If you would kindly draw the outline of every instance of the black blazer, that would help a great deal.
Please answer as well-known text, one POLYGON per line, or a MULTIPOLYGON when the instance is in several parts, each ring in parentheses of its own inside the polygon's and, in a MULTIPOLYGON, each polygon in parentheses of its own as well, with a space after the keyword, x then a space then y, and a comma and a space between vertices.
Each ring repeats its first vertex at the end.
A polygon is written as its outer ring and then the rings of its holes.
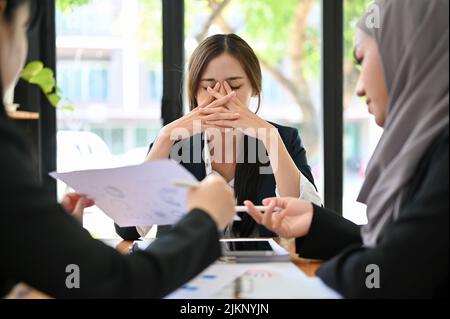
POLYGON ((81 298, 94 297, 98 298, 119 297, 139 298, 148 297, 158 298, 164 296, 192 278, 220 256, 219 238, 215 222, 204 212, 196 210, 186 215, 180 223, 173 227, 170 233, 154 242, 146 251, 126 256, 92 238, 56 201, 55 197, 38 183, 30 167, 30 156, 26 144, 4 116, 0 115, 0 202, 0 297, 8 293, 15 283, 24 282, 53 297, 66 298, 81 298), (80 267, 80 289, 68 289, 65 284, 67 276, 66 267, 74 263, 80 267))
POLYGON ((318 270, 317 275, 327 284, 346 297, 353 298, 419 298, 448 297, 449 279, 449 142, 448 127, 446 131, 430 148, 422 160, 414 177, 409 184, 408 196, 403 203, 398 220, 386 223, 375 248, 364 248, 360 234, 360 227, 343 218, 335 213, 319 207, 315 207, 311 228, 307 236, 296 240, 296 246, 300 256, 329 260, 318 270), (365 283, 367 277, 372 271, 367 272, 366 267, 371 264, 379 265, 380 272, 380 289, 368 289, 365 283))
MULTIPOLYGON (((270 123, 276 127, 290 155, 294 161, 297 167, 306 178, 314 185, 314 181, 310 167, 307 162, 306 151, 303 146, 297 129, 276 124, 270 123)), ((175 144, 179 152, 179 159, 183 157, 183 150, 189 150, 189 161, 178 161, 200 181, 206 177, 205 164, 201 155, 194 152, 194 145, 200 145, 202 151, 205 143, 201 135, 197 135, 179 142, 175 144), (185 146, 182 145, 186 142, 185 146)), ((275 196, 275 192, 276 184, 274 174, 264 174, 260 176, 259 186, 257 184, 257 200, 256 204, 260 205, 263 199, 275 196)), ((124 227, 122 228, 115 224, 116 231, 123 239, 133 240, 139 238, 140 236, 134 227, 124 227)), ((257 225, 259 235, 263 237, 272 237, 277 235, 260 225, 257 225)), ((148 150, 150 151, 153 145, 153 142, 148 150)))

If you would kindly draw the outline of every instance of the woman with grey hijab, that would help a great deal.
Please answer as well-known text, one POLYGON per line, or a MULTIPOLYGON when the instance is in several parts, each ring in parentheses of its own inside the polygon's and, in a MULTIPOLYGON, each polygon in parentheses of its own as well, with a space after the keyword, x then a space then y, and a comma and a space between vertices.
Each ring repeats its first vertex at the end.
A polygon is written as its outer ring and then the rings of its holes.
POLYGON ((449 2, 445 0, 404 0, 400 1, 382 0, 376 2, 358 23, 355 45, 355 58, 361 65, 361 74, 356 94, 366 97, 369 112, 374 115, 376 123, 384 128, 384 132, 368 166, 365 181, 357 200, 367 204, 368 224, 360 227, 330 211, 296 199, 266 199, 264 204, 272 207, 264 214, 259 213, 250 202, 246 203, 253 218, 270 229, 285 237, 296 237, 297 250, 301 256, 327 260, 316 273, 323 281, 346 297, 355 298, 380 297, 448 297, 449 237, 448 129, 449 123, 449 55, 448 51, 449 21, 449 2), (284 209, 279 213, 273 213, 275 206, 284 209))

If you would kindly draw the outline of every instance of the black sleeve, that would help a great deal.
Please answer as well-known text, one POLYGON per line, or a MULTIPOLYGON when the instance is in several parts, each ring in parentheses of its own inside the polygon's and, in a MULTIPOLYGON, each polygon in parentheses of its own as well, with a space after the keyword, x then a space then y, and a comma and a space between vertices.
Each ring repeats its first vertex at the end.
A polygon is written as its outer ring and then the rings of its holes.
POLYGON ((426 298, 434 297, 437 291, 448 294, 449 244, 449 181, 448 166, 449 160, 448 143, 439 151, 414 197, 404 205, 400 212, 398 219, 386 226, 376 247, 370 248, 359 245, 351 246, 340 254, 324 264, 318 271, 318 275, 325 283, 339 292, 345 297, 356 298, 398 297, 403 298, 415 297, 426 298), (369 289, 366 284, 366 280, 373 280, 367 277, 375 271, 367 267, 374 264, 379 267, 380 288, 369 289))
POLYGON ((324 208, 313 205, 314 209, 313 217, 308 235, 304 237, 296 239, 296 249, 298 254, 303 257, 317 259, 326 260, 336 255, 346 247, 352 244, 361 245, 360 227, 334 212, 324 208))
POLYGON ((291 157, 300 171, 314 186, 317 189, 315 185, 313 176, 311 171, 311 167, 308 164, 306 152, 299 135, 298 130, 292 128, 291 131, 288 144, 286 142, 286 147, 291 157))
POLYGON ((115 223, 114 224, 114 225, 116 232, 122 239, 127 240, 136 240, 140 238, 142 236, 137 232, 136 227, 121 227, 115 223))
POLYGON ((162 297, 193 277, 220 256, 219 236, 215 223, 206 213, 196 210, 188 214, 164 237, 155 241, 145 252, 124 256, 101 242, 93 239, 43 188, 33 181, 25 155, 0 135, 0 148, 5 156, 0 156, 0 169, 2 173, 0 192, 2 207, 0 214, 0 278, 12 279, 26 283, 54 297, 162 297), (66 279, 69 274, 65 268, 70 265, 79 266, 80 276, 80 288, 69 289, 66 285, 66 279))

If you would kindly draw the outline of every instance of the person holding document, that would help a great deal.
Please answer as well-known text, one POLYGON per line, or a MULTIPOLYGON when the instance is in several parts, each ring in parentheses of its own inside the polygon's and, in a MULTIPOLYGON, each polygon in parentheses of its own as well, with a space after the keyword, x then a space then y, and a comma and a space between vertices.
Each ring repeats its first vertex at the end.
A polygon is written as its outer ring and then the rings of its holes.
POLYGON ((384 128, 384 132, 368 166, 365 179, 358 200, 367 204, 368 224, 360 227, 331 211, 301 200, 290 198, 267 198, 263 203, 271 207, 263 214, 256 210, 251 202, 245 202, 252 217, 259 223, 285 237, 296 237, 297 250, 301 256, 327 260, 316 274, 328 285, 344 296, 351 298, 417 298, 448 297, 449 279, 449 64, 448 42, 449 38, 449 0, 430 0, 426 1, 406 0, 380 0, 375 3, 358 24, 355 45, 355 58, 362 67, 357 92, 359 96, 366 97, 369 112, 375 116, 376 123, 384 128), (374 19, 374 7, 380 14, 379 26, 374 19), (273 213, 274 208, 282 208, 281 212, 273 213))
MULTIPOLYGON (((144 251, 126 256, 101 242, 93 239, 75 219, 81 220, 84 207, 93 203, 82 196, 71 194, 63 202, 76 219, 69 215, 50 193, 33 178, 27 142, 9 119, 2 104, 0 108, 0 169, 1 173, 0 188, 0 296, 6 295, 16 283, 23 282, 55 298, 120 297, 138 298, 151 297, 158 298, 163 297, 194 277, 220 256, 219 233, 235 216, 233 191, 221 177, 210 177, 189 193, 187 201, 190 212, 163 238, 156 241, 144 251), (80 279, 78 288, 67 284, 68 277, 75 266, 79 271, 80 279)), ((29 2, 25 0, 0 0, 0 95, 15 82, 25 60, 27 49, 27 39, 26 35, 29 18, 29 2)))
MULTIPOLYGON (((258 203, 268 196, 289 196, 302 198, 321 205, 322 201, 316 189, 310 167, 297 129, 291 128, 266 121, 257 115, 261 103, 262 85, 262 74, 259 60, 251 47, 241 38, 234 34, 217 34, 206 39, 196 48, 190 59, 187 86, 190 109, 189 113, 164 127, 150 148, 147 161, 171 158, 179 162, 200 181, 210 174, 222 175, 235 190, 237 204, 242 205, 244 200, 251 200, 258 203), (250 108, 252 97, 257 100, 256 112, 250 108)), ((275 235, 263 227, 258 226, 247 214, 242 214, 242 221, 234 222, 225 232, 225 237, 270 237, 275 235)), ((116 225, 116 229, 119 235, 127 239, 135 239, 146 234, 151 227, 131 227, 121 228, 116 225)))

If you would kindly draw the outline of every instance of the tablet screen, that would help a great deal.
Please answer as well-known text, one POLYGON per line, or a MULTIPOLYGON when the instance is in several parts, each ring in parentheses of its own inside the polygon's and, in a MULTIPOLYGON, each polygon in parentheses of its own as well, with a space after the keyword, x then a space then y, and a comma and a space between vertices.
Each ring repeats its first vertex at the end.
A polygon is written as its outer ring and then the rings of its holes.
POLYGON ((273 251, 272 247, 271 246, 267 240, 255 241, 241 241, 235 240, 237 241, 225 241, 221 242, 224 251, 273 251))

